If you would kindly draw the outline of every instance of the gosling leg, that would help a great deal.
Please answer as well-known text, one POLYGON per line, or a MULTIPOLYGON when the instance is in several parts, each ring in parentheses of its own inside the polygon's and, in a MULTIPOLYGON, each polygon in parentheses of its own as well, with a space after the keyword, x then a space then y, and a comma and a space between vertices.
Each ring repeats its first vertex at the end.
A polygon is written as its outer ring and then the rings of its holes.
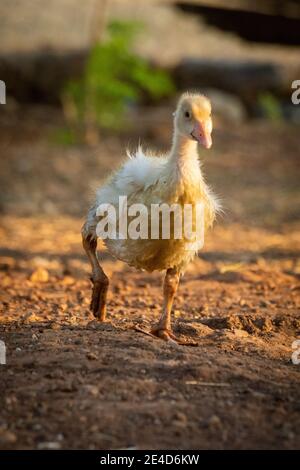
POLYGON ((158 325, 151 330, 151 334, 156 336, 167 341, 172 341, 179 342, 175 335, 171 332, 171 315, 172 307, 175 295, 176 294, 179 282, 180 274, 179 270, 176 268, 169 268, 166 272, 163 288, 163 293, 164 297, 163 308, 162 314, 160 319, 158 325))
POLYGON ((85 229, 82 232, 82 240, 83 246, 86 252, 90 262, 92 269, 92 273, 91 280, 93 284, 92 296, 91 301, 90 308, 95 317, 101 321, 105 321, 106 317, 106 305, 107 293, 109 284, 109 280, 105 273, 100 265, 97 255, 97 237, 90 234, 86 234, 85 229))

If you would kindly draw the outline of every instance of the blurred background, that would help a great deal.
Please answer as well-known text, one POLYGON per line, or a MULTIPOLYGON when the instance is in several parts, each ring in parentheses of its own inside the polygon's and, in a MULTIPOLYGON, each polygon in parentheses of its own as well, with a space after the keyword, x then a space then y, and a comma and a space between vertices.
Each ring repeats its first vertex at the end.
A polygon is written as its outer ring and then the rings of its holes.
POLYGON ((300 336, 299 300, 300 252, 299 221, 299 182, 300 106, 291 102, 293 80, 300 80, 300 0, 46 0, 0 0, 0 79, 6 83, 6 104, 0 104, 0 332, 7 345, 9 367, 1 372, 0 395, 6 403, 0 407, 0 447, 9 448, 194 448, 299 448, 299 367, 291 363, 292 341, 300 336), (173 314, 175 333, 194 337, 202 347, 177 349, 133 331, 134 325, 150 328, 160 315, 162 274, 138 273, 102 251, 101 258, 103 268, 112 281, 108 299, 108 325, 97 324, 90 312, 90 267, 81 246, 80 229, 97 185, 126 157, 126 147, 133 151, 139 143, 155 152, 169 150, 172 136, 172 114, 181 92, 194 89, 210 96, 213 108, 213 148, 208 152, 198 151, 208 183, 221 198, 224 212, 206 238, 203 250, 182 279, 173 314))
POLYGON ((1 166, 1 211, 5 213, 32 214, 42 215, 64 213, 81 217, 88 206, 91 189, 124 157, 126 145, 133 149, 139 140, 154 149, 170 147, 172 126, 171 114, 181 91, 197 89, 209 95, 213 103, 215 130, 214 148, 205 159, 210 181, 225 198, 229 219, 240 220, 246 217, 250 223, 293 221, 295 216, 298 180, 296 161, 300 120, 300 107, 291 103, 292 81, 300 78, 299 30, 300 4, 297 0, 277 1, 218 0, 177 2, 170 0, 152 1, 108 0, 49 0, 46 7, 42 0, 21 1, 2 0, 0 20, 0 77, 6 84, 7 102, 0 110, 1 166))

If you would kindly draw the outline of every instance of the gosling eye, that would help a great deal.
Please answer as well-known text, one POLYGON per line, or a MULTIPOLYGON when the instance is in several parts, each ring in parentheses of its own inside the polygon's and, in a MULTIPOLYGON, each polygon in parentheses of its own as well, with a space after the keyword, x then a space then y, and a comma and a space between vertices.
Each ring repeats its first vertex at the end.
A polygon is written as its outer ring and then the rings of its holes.
POLYGON ((185 113, 184 114, 187 119, 188 119, 192 116, 191 115, 189 111, 185 111, 185 113))

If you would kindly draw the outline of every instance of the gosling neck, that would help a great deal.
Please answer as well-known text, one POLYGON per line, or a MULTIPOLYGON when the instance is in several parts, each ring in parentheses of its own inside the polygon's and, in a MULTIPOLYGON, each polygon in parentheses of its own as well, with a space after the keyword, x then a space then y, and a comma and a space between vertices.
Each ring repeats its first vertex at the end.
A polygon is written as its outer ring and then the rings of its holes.
POLYGON ((170 159, 178 162, 178 164, 185 162, 186 163, 189 161, 198 161, 198 157, 197 148, 198 143, 194 140, 187 136, 182 134, 175 128, 173 136, 173 141, 171 150, 170 155, 170 159))

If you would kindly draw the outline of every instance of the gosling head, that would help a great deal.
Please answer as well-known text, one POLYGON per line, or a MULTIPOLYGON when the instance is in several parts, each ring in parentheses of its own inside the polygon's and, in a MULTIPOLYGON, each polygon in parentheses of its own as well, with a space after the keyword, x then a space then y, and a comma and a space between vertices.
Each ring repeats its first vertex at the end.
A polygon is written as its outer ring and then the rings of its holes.
POLYGON ((212 131, 211 104, 208 98, 200 94, 194 94, 184 93, 180 99, 174 116, 175 130, 180 134, 187 137, 189 139, 196 141, 207 149, 209 149, 212 145, 212 139, 211 135, 212 131))

